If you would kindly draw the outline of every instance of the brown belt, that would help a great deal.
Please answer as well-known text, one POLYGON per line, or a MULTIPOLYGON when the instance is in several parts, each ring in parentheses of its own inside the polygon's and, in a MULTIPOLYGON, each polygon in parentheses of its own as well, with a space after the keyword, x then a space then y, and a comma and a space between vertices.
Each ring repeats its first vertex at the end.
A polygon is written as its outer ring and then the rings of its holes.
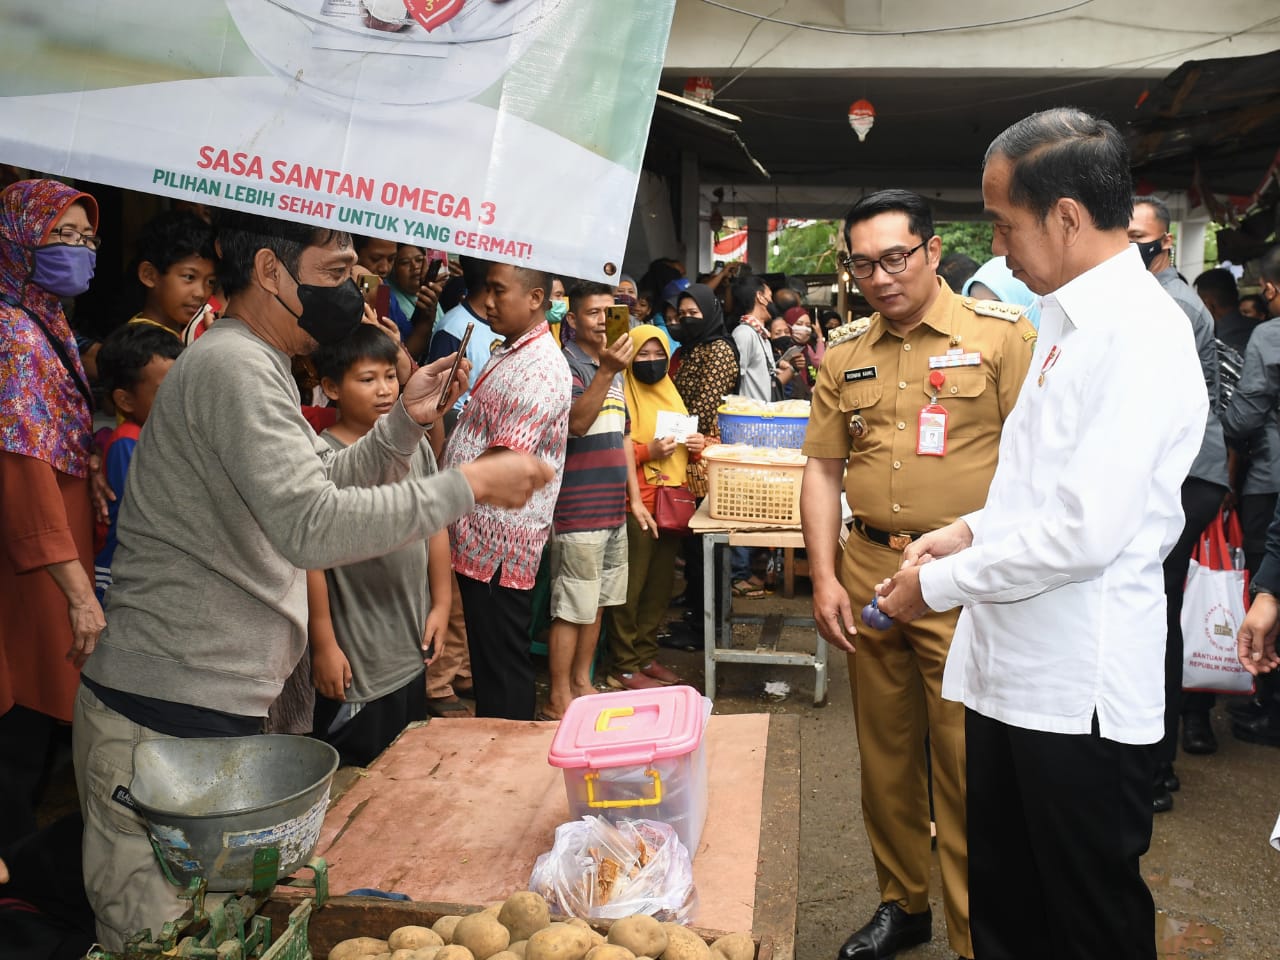
POLYGON ((892 533, 869 526, 856 517, 853 522, 853 527, 873 542, 897 550, 905 550, 908 545, 922 535, 918 533, 892 533))

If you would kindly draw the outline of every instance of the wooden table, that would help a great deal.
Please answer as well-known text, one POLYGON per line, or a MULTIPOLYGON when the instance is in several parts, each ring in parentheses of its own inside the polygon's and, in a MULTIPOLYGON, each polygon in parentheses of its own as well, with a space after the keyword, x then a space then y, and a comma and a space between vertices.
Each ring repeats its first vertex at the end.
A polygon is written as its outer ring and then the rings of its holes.
MULTIPOLYGON (((321 959, 336 942, 354 935, 384 936, 397 925, 428 924, 446 914, 472 912, 526 887, 535 857, 550 848, 555 826, 569 818, 561 771, 549 767, 545 758, 556 723, 449 718, 412 726, 367 771, 339 771, 345 783, 329 808, 316 855, 328 859, 331 891, 369 887, 407 893, 415 902, 397 903, 370 897, 336 896, 313 916, 309 930, 313 953, 321 959)), ((799 717, 782 715, 711 716, 706 733, 709 781, 707 822, 693 864, 700 904, 692 925, 709 936, 750 929, 759 942, 758 960, 792 960, 798 883, 799 809, 799 717)), ((280 886, 264 910, 280 923, 306 894, 305 889, 280 886)))
POLYGON ((756 615, 733 613, 730 566, 727 557, 720 570, 720 587, 724 598, 723 613, 717 623, 715 598, 716 580, 714 551, 716 545, 796 549, 805 546, 800 527, 773 525, 739 521, 723 521, 710 518, 708 497, 699 507, 690 523, 691 532, 702 536, 703 557, 705 693, 714 701, 716 688, 716 665, 723 662, 768 664, 812 668, 815 674, 814 704, 825 704, 827 693, 828 646, 818 634, 812 616, 756 615), (813 654, 778 650, 782 629, 785 625, 813 629, 815 646, 813 654), (734 647, 732 628, 734 624, 760 625, 761 631, 754 650, 734 647))

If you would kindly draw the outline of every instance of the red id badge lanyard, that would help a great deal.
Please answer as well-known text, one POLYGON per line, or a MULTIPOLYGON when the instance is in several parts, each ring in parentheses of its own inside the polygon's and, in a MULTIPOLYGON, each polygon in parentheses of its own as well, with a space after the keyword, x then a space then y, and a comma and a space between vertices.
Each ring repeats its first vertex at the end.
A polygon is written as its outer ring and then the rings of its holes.
POLYGON ((929 376, 929 382, 933 392, 932 400, 920 410, 918 425, 917 455, 941 457, 946 454, 948 425, 948 410, 937 403, 937 392, 945 381, 945 376, 941 370, 932 370, 929 376))

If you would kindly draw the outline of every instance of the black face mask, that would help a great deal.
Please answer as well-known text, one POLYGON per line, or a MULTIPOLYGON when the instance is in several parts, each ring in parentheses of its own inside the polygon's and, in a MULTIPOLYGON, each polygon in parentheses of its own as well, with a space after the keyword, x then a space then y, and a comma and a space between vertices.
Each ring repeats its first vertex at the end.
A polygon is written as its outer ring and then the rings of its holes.
POLYGON ((1148 242, 1134 242, 1144 263, 1149 269, 1152 263, 1159 255, 1162 249, 1163 238, 1158 238, 1148 242))
POLYGON ((773 349, 776 354, 780 355, 795 346, 795 340, 790 336, 780 336, 772 339, 771 344, 773 349))
POLYGON ((331 345, 340 341, 354 332, 362 321, 365 304, 364 298, 354 280, 349 278, 339 285, 331 287, 300 283, 290 270, 290 275, 297 284, 297 295, 302 307, 302 314, 294 313, 276 293, 276 298, 289 313, 294 316, 300 327, 322 346, 331 345))
POLYGON ((661 360, 637 360, 632 363, 632 372, 635 379, 641 383, 652 385, 661 381, 666 375, 668 367, 668 362, 665 358, 661 360))
POLYGON ((770 319, 777 319, 784 315, 774 302, 770 301, 765 305, 770 319))

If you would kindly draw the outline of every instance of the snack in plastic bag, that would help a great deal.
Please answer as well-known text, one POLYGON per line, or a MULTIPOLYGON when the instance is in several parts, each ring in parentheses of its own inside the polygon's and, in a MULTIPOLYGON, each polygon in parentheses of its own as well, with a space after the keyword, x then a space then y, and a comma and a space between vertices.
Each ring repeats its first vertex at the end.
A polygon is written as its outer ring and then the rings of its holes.
POLYGON ((663 922, 690 923, 697 904, 690 855, 669 824, 646 820, 627 820, 614 824, 600 817, 586 816, 558 826, 552 850, 537 859, 528 888, 544 896, 554 913, 586 919, 618 919, 635 914, 650 915, 663 922))

